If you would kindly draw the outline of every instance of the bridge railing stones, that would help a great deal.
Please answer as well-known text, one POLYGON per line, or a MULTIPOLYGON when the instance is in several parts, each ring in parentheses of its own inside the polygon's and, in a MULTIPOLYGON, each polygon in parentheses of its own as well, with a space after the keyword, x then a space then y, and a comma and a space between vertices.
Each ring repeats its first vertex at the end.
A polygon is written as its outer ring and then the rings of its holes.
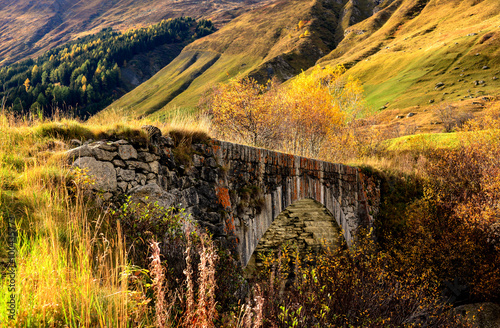
POLYGON ((204 143, 191 145, 190 160, 188 164, 180 162, 174 155, 175 146, 171 139, 163 137, 159 148, 125 140, 111 141, 100 141, 71 149, 67 154, 74 166, 87 167, 96 180, 95 189, 102 191, 107 199, 123 194, 128 194, 136 201, 156 201, 162 206, 181 205, 203 227, 209 230, 215 237, 228 244, 234 243, 243 265, 247 263, 259 240, 274 220, 283 210, 296 201, 306 198, 314 199, 324 205, 335 217, 348 244, 352 243, 357 227, 370 225, 377 211, 380 195, 376 184, 357 168, 212 139, 204 143), (259 199, 247 200, 249 189, 253 190, 251 197, 259 199))

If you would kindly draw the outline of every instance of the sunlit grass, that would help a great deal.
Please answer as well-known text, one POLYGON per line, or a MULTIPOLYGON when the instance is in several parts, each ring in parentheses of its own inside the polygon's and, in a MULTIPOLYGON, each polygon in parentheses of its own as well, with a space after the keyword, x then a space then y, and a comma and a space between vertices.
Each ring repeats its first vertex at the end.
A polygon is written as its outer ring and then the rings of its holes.
MULTIPOLYGON (((16 298, 16 320, 8 321, 7 306, 0 307, 0 327, 66 326, 73 327, 128 327, 132 323, 142 326, 154 326, 140 295, 130 291, 127 285, 127 259, 120 231, 109 231, 100 227, 109 218, 106 211, 96 211, 93 207, 94 200, 85 198, 85 186, 75 182, 79 178, 68 167, 64 154, 72 138, 83 141, 107 138, 118 139, 130 139, 147 137, 140 127, 148 123, 160 127, 165 135, 172 131, 178 134, 207 134, 210 128, 209 119, 185 114, 181 111, 175 111, 165 123, 148 119, 130 119, 119 110, 109 112, 104 116, 97 116, 86 122, 69 117, 59 117, 48 119, 41 117, 16 117, 12 115, 0 115, 0 127, 2 131, 0 147, 0 260, 8 261, 7 246, 8 219, 14 218, 19 234, 17 245, 16 298)), ((10 295, 7 279, 1 279, 0 284, 0 302, 5 305, 10 295)))
MULTIPOLYGON (((97 136, 101 133, 109 133, 110 128, 101 128, 70 119, 34 121, 29 119, 0 115, 0 125, 2 136, 0 147, 0 208, 1 248, 0 259, 7 260, 7 242, 8 220, 13 217, 18 230, 16 284, 16 315, 14 321, 9 320, 6 306, 0 307, 0 327, 57 327, 61 326, 78 327, 126 327, 129 323, 129 303, 126 279, 121 278, 127 263, 123 244, 117 232, 96 236, 92 233, 91 225, 104 219, 105 212, 97 213, 90 208, 91 202, 84 202, 83 187, 74 183, 73 176, 60 153, 67 148, 62 142, 72 138, 83 139, 97 136)), ((0 302, 5 305, 10 296, 8 279, 1 279, 0 284, 0 302)))
POLYGON ((92 130, 95 135, 110 133, 110 131, 114 131, 118 134, 121 132, 133 129, 139 130, 141 126, 149 124, 154 125, 161 129, 164 135, 173 130, 177 130, 197 132, 203 132, 209 134, 211 126, 209 118, 202 114, 191 114, 179 108, 175 108, 167 113, 166 115, 160 118, 152 118, 148 117, 142 118, 133 118, 127 110, 122 108, 112 108, 91 118, 86 124, 92 130))
MULTIPOLYGON (((108 326, 125 327, 127 322, 126 301, 127 303, 126 279, 118 280, 120 271, 125 268, 108 265, 102 272, 96 273, 92 266, 91 252, 88 238, 81 233, 85 232, 74 227, 64 226, 59 223, 51 221, 50 217, 46 215, 45 220, 46 227, 38 231, 35 237, 30 237, 21 231, 18 244, 16 283, 17 313, 15 321, 9 323, 19 327, 48 326, 92 327, 97 326, 108 326)), ((8 322, 6 311, 0 311, 0 322, 8 322)), ((0 297, 4 305, 10 293, 4 292, 0 297)), ((7 288, 6 281, 2 281, 2 290, 7 288)), ((116 261, 124 265, 124 257, 116 261)))
POLYGON ((456 133, 434 133, 430 134, 421 134, 405 136, 393 139, 388 140, 384 143, 387 151, 398 151, 421 150, 429 149, 444 148, 449 149, 456 148, 460 145, 460 141, 456 133))

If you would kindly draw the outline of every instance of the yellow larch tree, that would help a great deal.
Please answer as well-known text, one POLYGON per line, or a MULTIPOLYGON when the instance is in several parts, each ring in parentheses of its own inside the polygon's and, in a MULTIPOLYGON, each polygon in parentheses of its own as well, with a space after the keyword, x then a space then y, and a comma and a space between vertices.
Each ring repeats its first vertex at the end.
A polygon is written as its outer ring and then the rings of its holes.
POLYGON ((29 78, 27 78, 24 83, 23 85, 25 86, 26 91, 28 91, 30 87, 30 82, 29 78))

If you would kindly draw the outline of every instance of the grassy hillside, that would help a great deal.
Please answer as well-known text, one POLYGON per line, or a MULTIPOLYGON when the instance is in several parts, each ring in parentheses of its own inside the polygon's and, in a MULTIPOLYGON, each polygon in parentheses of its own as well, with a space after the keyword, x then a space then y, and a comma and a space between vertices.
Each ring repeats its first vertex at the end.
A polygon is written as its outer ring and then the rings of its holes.
MULTIPOLYGON (((465 107, 458 102, 497 93, 500 81, 500 2, 493 0, 472 1, 466 0, 437 1, 433 0, 415 0, 383 1, 377 5, 371 0, 361 1, 346 1, 334 4, 323 1, 308 2, 302 1, 277 2, 240 16, 219 31, 188 46, 180 56, 150 81, 110 106, 116 108, 120 107, 131 111, 132 115, 164 115, 173 108, 194 112, 201 96, 214 84, 238 75, 250 75, 263 82, 274 76, 285 81, 317 63, 321 65, 346 65, 348 73, 360 79, 364 86, 368 108, 372 111, 388 108, 395 111, 396 117, 399 110, 417 112, 429 111, 429 106, 453 103, 455 107, 465 107)), ((428 125, 436 118, 428 114, 429 119, 417 123, 427 126, 421 131, 428 132, 435 128, 428 125)), ((474 106, 469 106, 461 111, 475 111, 474 106)))
POLYGON ((263 83, 275 75, 283 81, 314 65, 316 61, 335 47, 338 37, 345 25, 365 19, 373 8, 373 2, 369 0, 365 11, 360 11, 353 7, 345 5, 347 1, 340 3, 332 3, 328 1, 279 1, 240 16, 212 35, 196 41, 184 49, 180 56, 151 79, 110 106, 114 108, 124 108, 131 111, 135 116, 148 114, 163 115, 173 108, 180 108, 189 112, 193 111, 203 93, 213 85, 238 75, 251 75, 263 83), (347 13, 350 17, 344 23, 347 13))
POLYGON ((368 19, 346 30, 344 39, 335 50, 320 60, 321 65, 329 65, 343 64, 351 69, 347 72, 361 79, 366 91, 368 104, 376 110, 384 106, 390 109, 427 105, 431 103, 453 102, 499 92, 500 83, 500 48, 500 3, 496 0, 451 0, 447 1, 429 0, 407 0, 394 2, 368 19))
POLYGON ((23 0, 10 1, 6 0, 0 0, 0 66, 20 60, 24 58, 40 56, 49 49, 88 34, 94 34, 104 28, 110 27, 123 31, 130 29, 157 23, 164 19, 185 16, 190 16, 196 18, 209 18, 218 24, 223 24, 229 19, 255 7, 270 2, 266 0, 226 0, 222 1, 212 0, 203 2, 187 0, 130 0, 114 1, 92 0, 85 1, 69 0, 39 0, 35 1, 23 0))

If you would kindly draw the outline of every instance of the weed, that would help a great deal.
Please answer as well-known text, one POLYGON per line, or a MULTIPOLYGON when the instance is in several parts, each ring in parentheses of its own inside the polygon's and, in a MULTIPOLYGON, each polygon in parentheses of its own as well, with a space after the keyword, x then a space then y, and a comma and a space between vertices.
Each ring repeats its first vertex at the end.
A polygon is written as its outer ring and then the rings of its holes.
POLYGON ((238 212, 242 212, 246 209, 251 208, 255 209, 256 214, 260 214, 264 205, 265 205, 265 200, 263 196, 261 188, 252 184, 251 186, 246 186, 238 190, 238 195, 240 199, 238 206, 238 212))
POLYGON ((199 131, 179 130, 172 130, 168 133, 173 140, 175 145, 172 151, 173 151, 175 159, 182 165, 188 167, 192 165, 192 155, 198 152, 193 149, 192 145, 202 143, 207 144, 210 139, 208 135, 204 132, 199 131))

